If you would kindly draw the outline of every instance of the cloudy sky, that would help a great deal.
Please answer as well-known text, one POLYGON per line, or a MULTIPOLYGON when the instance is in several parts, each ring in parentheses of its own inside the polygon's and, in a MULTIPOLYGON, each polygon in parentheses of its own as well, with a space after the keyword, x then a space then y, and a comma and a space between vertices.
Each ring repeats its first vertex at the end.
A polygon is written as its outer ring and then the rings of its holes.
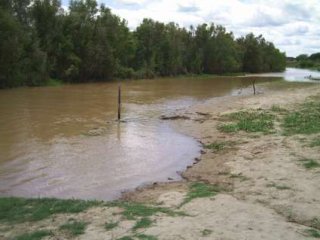
MULTIPOLYGON (((187 27, 205 22, 207 23, 212 22, 225 26, 228 31, 232 31, 236 37, 252 32, 257 35, 262 34, 268 41, 272 41, 282 51, 286 52, 288 56, 296 56, 302 53, 310 54, 316 52, 320 52, 320 0, 215 0, 98 0, 99 3, 103 3, 108 7, 112 9, 112 12, 128 21, 128 25, 132 30, 141 22, 143 18, 151 18, 163 22, 175 22, 182 26, 187 27)), ((62 5, 67 6, 69 0, 62 0, 62 5)))

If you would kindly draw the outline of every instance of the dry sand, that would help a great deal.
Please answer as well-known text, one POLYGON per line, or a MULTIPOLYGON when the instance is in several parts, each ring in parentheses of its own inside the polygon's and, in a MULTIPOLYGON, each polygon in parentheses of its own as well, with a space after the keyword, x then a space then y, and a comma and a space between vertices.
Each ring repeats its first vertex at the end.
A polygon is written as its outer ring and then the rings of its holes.
MULTIPOLYGON (((136 232, 151 235, 163 240, 190 239, 243 240, 274 239, 313 239, 305 231, 311 227, 320 228, 320 172, 319 168, 308 170, 304 168, 299 160, 303 158, 312 158, 320 160, 320 149, 308 147, 309 136, 297 135, 288 137, 281 134, 280 127, 276 134, 261 135, 242 133, 230 134, 222 133, 216 129, 221 122, 221 115, 243 109, 269 109, 275 104, 290 110, 311 96, 320 95, 320 85, 312 85, 300 89, 294 88, 281 91, 268 92, 254 96, 243 96, 227 97, 212 99, 177 113, 190 119, 174 120, 173 124, 182 132, 195 138, 206 145, 215 141, 234 141, 232 145, 221 151, 205 150, 198 161, 183 173, 184 181, 173 183, 158 184, 140 189, 132 193, 125 194, 123 198, 127 200, 168 207, 175 209, 180 205, 188 191, 188 182, 193 181, 200 181, 221 186, 226 190, 213 197, 195 199, 179 208, 189 216, 177 216, 173 217, 162 214, 152 216, 153 223, 151 227, 136 232)), ((117 213, 121 212, 120 208, 97 207, 80 214, 70 215, 61 214, 40 223, 19 224, 9 231, 7 226, 0 225, 0 230, 5 229, 0 238, 9 239, 15 234, 21 233, 27 230, 43 228, 57 229, 59 225, 71 217, 89 222, 86 233, 72 239, 119 239, 124 236, 132 236, 136 234, 131 230, 136 221, 126 220, 117 213), (103 224, 108 221, 120 221, 120 225, 112 230, 106 231, 103 224)), ((54 235, 45 239, 67 239, 72 237, 56 231, 54 235)))

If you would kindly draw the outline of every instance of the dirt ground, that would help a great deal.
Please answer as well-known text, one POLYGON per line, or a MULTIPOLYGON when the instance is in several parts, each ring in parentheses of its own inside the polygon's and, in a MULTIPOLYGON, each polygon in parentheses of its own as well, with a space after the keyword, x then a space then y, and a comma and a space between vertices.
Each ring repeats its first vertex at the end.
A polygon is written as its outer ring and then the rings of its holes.
POLYGON ((0 234, 0 239, 10 239, 13 235, 26 230, 42 228, 56 229, 62 222, 71 217, 90 222, 84 234, 74 237, 59 233, 43 239, 120 239, 125 236, 131 236, 131 239, 153 239, 133 237, 139 233, 165 240, 190 239, 243 240, 274 239, 313 239, 306 231, 311 228, 320 229, 320 168, 310 169, 305 169, 298 160, 305 158, 311 158, 320 160, 320 149, 308 147, 309 136, 302 135, 284 136, 280 129, 273 134, 223 133, 216 129, 221 122, 221 115, 245 109, 269 109, 275 105, 291 110, 311 96, 320 95, 320 85, 314 85, 301 88, 292 88, 287 90, 267 92, 253 96, 239 96, 216 98, 203 102, 177 113, 190 118, 172 121, 179 131, 193 137, 204 144, 209 144, 215 141, 230 141, 231 145, 220 151, 204 149, 199 159, 182 174, 185 180, 180 182, 159 184, 139 189, 131 193, 124 194, 122 199, 176 209, 183 201, 188 191, 188 183, 193 180, 222 186, 224 190, 215 196, 195 199, 179 208, 187 216, 170 216, 161 213, 151 216, 153 222, 151 226, 132 232, 135 220, 125 220, 119 213, 122 209, 113 207, 97 207, 80 214, 70 215, 61 214, 40 223, 26 223, 15 226, 8 230, 8 226, 0 225, 4 233, 0 234), (119 221, 119 226, 107 232, 103 227, 106 221, 119 221))

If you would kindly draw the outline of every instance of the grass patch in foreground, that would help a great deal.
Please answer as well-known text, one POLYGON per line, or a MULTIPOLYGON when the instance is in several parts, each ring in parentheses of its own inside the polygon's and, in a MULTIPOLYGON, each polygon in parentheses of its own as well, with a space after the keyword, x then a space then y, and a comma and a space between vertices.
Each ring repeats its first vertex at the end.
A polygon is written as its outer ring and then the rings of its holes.
POLYGON ((135 240, 131 237, 129 236, 125 236, 123 237, 116 239, 118 240, 135 240))
POLYGON ((319 133, 320 131, 320 101, 316 101, 312 102, 309 102, 302 104, 298 110, 290 113, 284 118, 282 126, 283 126, 285 135, 304 134, 310 134, 319 133))
POLYGON ((140 240, 157 240, 158 238, 154 236, 150 235, 142 234, 138 234, 134 236, 136 237, 140 240))
POLYGON ((196 198, 202 198, 214 196, 220 191, 220 188, 214 185, 207 184, 199 182, 195 183, 192 183, 189 188, 189 192, 188 192, 186 197, 180 206, 181 206, 191 201, 196 198))
POLYGON ((73 236, 75 236, 83 234, 88 223, 80 221, 73 221, 69 222, 60 226, 60 230, 65 230, 73 236))
POLYGON ((319 168, 320 166, 320 164, 316 161, 312 159, 302 159, 299 161, 303 162, 303 166, 307 169, 319 168))
POLYGON ((41 230, 37 231, 30 233, 23 234, 18 236, 13 239, 17 240, 40 240, 45 237, 50 236, 52 236, 53 235, 51 231, 44 230, 41 230))
POLYGON ((105 225, 104 226, 107 231, 111 230, 115 228, 119 225, 119 222, 108 222, 110 223, 105 223, 105 225))
POLYGON ((122 213, 121 214, 129 220, 134 220, 138 217, 149 217, 158 213, 161 213, 166 214, 170 216, 186 216, 185 212, 171 210, 171 209, 163 207, 156 207, 134 202, 129 202, 115 201, 117 202, 108 203, 107 206, 114 207, 119 207, 124 209, 122 213))
POLYGON ((308 229, 304 231, 306 232, 305 233, 310 237, 316 238, 320 238, 320 231, 319 231, 315 229, 308 229))
POLYGON ((89 208, 95 206, 100 205, 102 202, 94 201, 72 200, 49 199, 45 198, 41 199, 33 199, 15 198, 0 198, 0 222, 19 223, 29 221, 37 221, 42 220, 49 217, 54 214, 63 213, 78 213, 84 211, 89 208))
POLYGON ((229 133, 234 132, 242 131, 249 132, 254 132, 271 133, 274 128, 274 121, 275 117, 274 115, 262 110, 257 110, 253 111, 242 111, 233 113, 226 115, 225 116, 228 121, 232 121, 234 123, 223 124, 218 127, 220 131, 229 133))
POLYGON ((151 226, 152 225, 152 221, 151 219, 147 217, 144 217, 142 218, 136 222, 137 223, 133 226, 133 230, 136 230, 142 228, 147 228, 151 226))

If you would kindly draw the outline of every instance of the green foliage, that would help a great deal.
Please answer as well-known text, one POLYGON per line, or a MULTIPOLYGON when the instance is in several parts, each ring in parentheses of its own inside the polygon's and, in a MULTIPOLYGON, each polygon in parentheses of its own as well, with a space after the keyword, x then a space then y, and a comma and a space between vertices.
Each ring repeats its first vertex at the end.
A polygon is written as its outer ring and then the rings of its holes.
POLYGON ((154 236, 150 235, 142 234, 138 234, 134 236, 141 240, 157 240, 158 238, 154 236))
POLYGON ((85 231, 85 227, 86 229, 87 224, 86 222, 78 221, 70 221, 60 226, 60 230, 64 230, 71 234, 73 236, 75 236, 83 234, 85 231))
MULTIPOLYGON (((266 41, 262 36, 255 37, 252 33, 241 39, 235 39, 232 33, 227 31, 223 26, 211 24, 202 24, 196 27, 183 28, 174 23, 166 24, 146 18, 134 31, 130 31, 125 20, 113 14, 110 9, 94 0, 70 1, 68 12, 63 9, 59 0, 6 0, 0 9, 0 88, 23 86, 41 86, 53 83, 48 79, 60 79, 64 82, 74 82, 105 81, 116 78, 151 78, 155 76, 167 76, 183 74, 230 74, 244 71, 248 72, 277 71, 284 70, 285 64, 285 56, 276 49, 273 44, 266 41)), ((316 55, 311 58, 318 59, 316 55)))
POLYGON ((305 230, 305 233, 310 237, 316 238, 320 238, 320 231, 315 229, 309 229, 305 230))
POLYGON ((294 67, 305 68, 319 70, 320 68, 320 52, 312 54, 309 56, 306 54, 302 54, 296 57, 295 61, 294 62, 294 67))
POLYGON ((135 240, 131 237, 129 236, 125 236, 123 237, 116 239, 118 240, 135 240))
POLYGON ((40 240, 45 237, 53 235, 51 231, 44 230, 41 230, 37 231, 30 233, 20 235, 14 238, 14 239, 19 240, 40 240))
POLYGON ((229 114, 225 116, 227 120, 235 122, 236 123, 224 124, 223 124, 218 127, 220 131, 227 132, 236 132, 240 131, 251 132, 258 132, 269 133, 273 130, 274 126, 274 122, 275 116, 265 111, 262 111, 258 110, 256 111, 242 111, 229 114))
POLYGON ((137 223, 133 226, 133 230, 136 230, 142 228, 147 228, 151 226, 152 225, 152 221, 151 219, 147 217, 144 217, 142 218, 136 222, 137 223))
POLYGON ((186 214, 180 211, 174 211, 168 208, 158 207, 151 206, 139 203, 131 202, 123 202, 120 201, 116 202, 109 203, 106 205, 113 207, 119 207, 125 209, 122 213, 122 215, 128 219, 132 220, 137 218, 138 217, 149 217, 153 215, 158 213, 162 213, 166 214, 170 216, 185 216, 186 214))
POLYGON ((189 188, 189 192, 188 192, 186 197, 181 205, 181 206, 191 201, 196 198, 202 198, 214 196, 221 190, 220 188, 214 185, 207 184, 199 182, 195 182, 197 183, 192 183, 189 188))
POLYGON ((119 224, 119 222, 109 222, 105 223, 105 229, 109 231, 110 230, 116 228, 119 224))
POLYGON ((312 102, 308 102, 302 105, 299 109, 288 114, 284 119, 283 125, 285 134, 289 135, 298 134, 310 134, 319 133, 320 131, 320 101, 316 101, 312 102))
POLYGON ((320 167, 320 163, 316 161, 313 159, 302 159, 299 161, 303 162, 303 166, 307 169, 319 168, 320 167))
POLYGON ((34 199, 12 198, 0 198, 0 222, 4 222, 17 223, 29 221, 37 221, 42 220, 49 217, 54 214, 63 213, 78 213, 84 211, 89 208, 100 204, 100 202, 94 201, 70 200, 48 199, 34 199))

